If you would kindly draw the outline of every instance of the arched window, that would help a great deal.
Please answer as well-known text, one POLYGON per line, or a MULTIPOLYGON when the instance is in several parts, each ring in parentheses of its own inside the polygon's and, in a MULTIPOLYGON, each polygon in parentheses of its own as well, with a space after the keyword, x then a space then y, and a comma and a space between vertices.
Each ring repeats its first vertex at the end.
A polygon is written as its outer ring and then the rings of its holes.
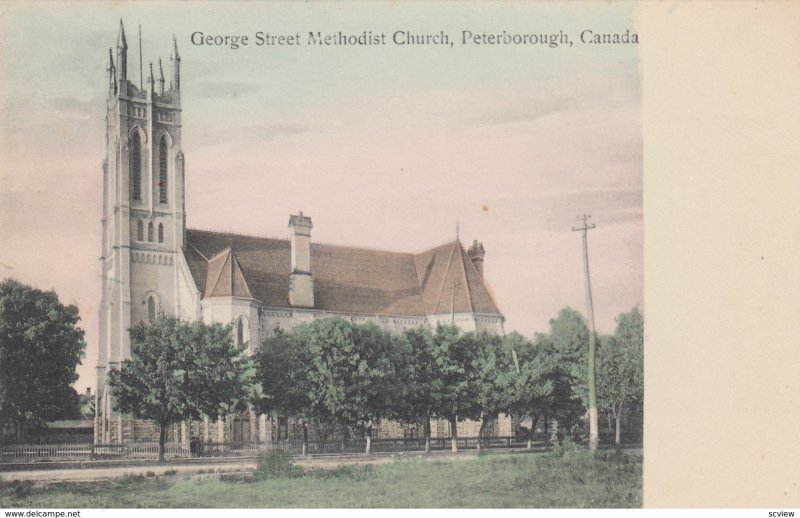
POLYGON ((241 347, 244 343, 244 328, 243 319, 239 319, 237 323, 236 334, 236 344, 241 347))
POLYGON ((168 154, 166 137, 162 135, 159 144, 159 199, 160 203, 167 204, 167 189, 168 185, 167 166, 167 152, 168 154))
POLYGON ((164 231, 163 224, 159 222, 158 231, 158 242, 163 244, 164 240, 164 231))
POLYGON ((130 166, 132 182, 132 195, 134 201, 141 201, 141 140, 138 131, 134 131, 131 141, 130 150, 130 166))
POLYGON ((155 322, 156 316, 156 303, 155 299, 152 295, 147 298, 147 318, 149 323, 155 322))
POLYGON ((137 225, 137 240, 139 241, 143 241, 144 239, 144 235, 143 224, 142 220, 138 220, 137 225))
POLYGON ((148 225, 148 242, 153 242, 154 238, 154 227, 152 222, 151 221, 148 225))

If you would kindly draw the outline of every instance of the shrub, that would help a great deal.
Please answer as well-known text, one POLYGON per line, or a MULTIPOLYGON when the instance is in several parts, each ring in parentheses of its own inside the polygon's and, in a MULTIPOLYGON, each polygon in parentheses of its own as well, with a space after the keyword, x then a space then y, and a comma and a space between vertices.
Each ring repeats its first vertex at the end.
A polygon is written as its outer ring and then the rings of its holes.
POLYGON ((254 473, 254 478, 260 480, 298 477, 302 475, 302 468, 295 466, 290 455, 285 452, 279 451, 270 451, 259 457, 258 465, 254 473))
POLYGON ((374 466, 368 465, 341 465, 333 469, 315 469, 310 473, 314 478, 333 479, 364 480, 375 476, 377 471, 374 466))
POLYGON ((557 441, 554 443, 552 453, 557 456, 565 456, 569 457, 574 455, 578 452, 586 451, 586 448, 578 442, 577 443, 569 432, 559 432, 557 441))

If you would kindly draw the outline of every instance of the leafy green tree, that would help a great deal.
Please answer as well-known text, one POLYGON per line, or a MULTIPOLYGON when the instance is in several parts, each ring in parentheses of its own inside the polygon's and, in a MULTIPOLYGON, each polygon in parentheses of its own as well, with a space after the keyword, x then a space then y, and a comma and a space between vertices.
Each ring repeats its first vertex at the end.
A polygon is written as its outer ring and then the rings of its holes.
POLYGON ((372 322, 359 326, 340 318, 327 318, 294 328, 295 339, 305 348, 307 392, 309 398, 308 407, 304 413, 320 421, 334 422, 344 427, 353 427, 364 430, 367 442, 366 453, 370 453, 372 427, 380 418, 392 418, 395 414, 396 402, 405 396, 403 384, 399 383, 397 361, 401 356, 395 351, 403 345, 399 337, 385 332, 372 322))
POLYGON ((598 391, 600 407, 612 415, 615 422, 615 443, 619 446, 621 437, 621 420, 625 412, 642 404, 643 391, 643 318, 637 307, 628 312, 620 314, 617 319, 617 326, 614 334, 605 346, 600 350, 598 376, 598 391))
POLYGON ((429 328, 424 326, 404 332, 404 337, 407 345, 405 361, 401 362, 402 374, 401 379, 405 381, 406 391, 406 397, 396 405, 395 412, 401 421, 421 421, 425 443, 425 451, 430 453, 431 417, 437 412, 442 390, 442 380, 439 374, 435 358, 434 345, 434 338, 429 328))
POLYGON ((204 416, 214 419, 232 412, 246 409, 248 403, 260 397, 261 388, 255 381, 255 368, 252 360, 244 355, 244 351, 234 345, 230 326, 215 324, 208 326, 200 322, 187 323, 173 317, 162 316, 152 324, 141 323, 130 329, 132 357, 122 362, 121 369, 110 371, 108 380, 118 411, 132 413, 135 418, 155 420, 159 427, 159 461, 163 462, 167 427, 187 419, 198 419, 204 416))
POLYGON ((14 426, 17 440, 23 439, 27 425, 39 425, 45 421, 67 417, 65 413, 75 408, 77 394, 70 385, 77 380, 76 367, 83 357, 85 348, 84 331, 77 327, 79 321, 78 310, 74 305, 63 306, 54 291, 45 292, 20 283, 11 279, 0 281, 0 436, 8 423, 14 426))
POLYGON ((308 366, 311 362, 308 350, 293 332, 278 331, 272 336, 266 338, 255 354, 257 377, 263 387, 263 395, 256 405, 261 412, 270 412, 276 415, 291 416, 300 420, 303 432, 303 456, 308 451, 308 422, 314 422, 319 426, 320 422, 313 414, 311 403, 312 388, 310 387, 308 366))
POLYGON ((433 358, 441 381, 441 389, 437 403, 436 416, 449 421, 451 430, 451 450, 457 453, 457 421, 465 419, 480 419, 481 407, 478 394, 482 372, 481 364, 482 358, 481 336, 471 333, 463 334, 457 326, 438 325, 434 338, 433 358))
POLYGON ((480 414, 481 424, 478 435, 478 449, 480 450, 489 419, 496 419, 502 413, 513 413, 521 392, 522 374, 517 354, 512 342, 521 336, 515 333, 506 337, 502 337, 485 333, 480 333, 474 336, 478 340, 479 354, 478 361, 474 362, 479 374, 475 379, 477 383, 477 402, 481 409, 480 414))
POLYGON ((553 399, 556 376, 551 376, 551 370, 556 365, 547 358, 545 349, 541 347, 535 347, 532 342, 514 331, 502 338, 501 348, 512 357, 514 364, 514 369, 507 383, 508 389, 511 393, 511 401, 509 407, 509 412, 520 416, 531 418, 531 426, 528 436, 528 448, 531 448, 532 434, 540 418, 550 412, 556 406, 553 399))
POLYGON ((588 409, 588 386, 586 381, 589 330, 583 316, 573 308, 566 307, 560 311, 556 318, 550 320, 550 329, 548 334, 536 334, 533 346, 540 349, 544 378, 552 384, 552 390, 545 401, 544 410, 546 415, 555 417, 564 428, 570 429, 588 409))
MULTIPOLYGON (((307 370, 308 361, 306 351, 291 332, 280 331, 265 339, 254 355, 257 377, 262 387, 262 396, 256 404, 260 412, 294 416, 305 420, 309 417, 308 412, 310 405, 310 390, 308 385, 307 370)), ((304 431, 307 436, 307 427, 304 426, 304 431)))

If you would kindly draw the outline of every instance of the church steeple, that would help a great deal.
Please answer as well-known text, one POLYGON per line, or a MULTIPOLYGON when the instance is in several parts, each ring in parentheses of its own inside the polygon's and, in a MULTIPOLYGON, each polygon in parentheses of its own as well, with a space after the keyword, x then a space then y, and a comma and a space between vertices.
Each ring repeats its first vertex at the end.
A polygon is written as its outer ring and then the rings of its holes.
POLYGON ((127 50, 128 48, 123 23, 120 19, 120 24, 117 45, 117 62, 119 69, 119 80, 127 80, 127 50))

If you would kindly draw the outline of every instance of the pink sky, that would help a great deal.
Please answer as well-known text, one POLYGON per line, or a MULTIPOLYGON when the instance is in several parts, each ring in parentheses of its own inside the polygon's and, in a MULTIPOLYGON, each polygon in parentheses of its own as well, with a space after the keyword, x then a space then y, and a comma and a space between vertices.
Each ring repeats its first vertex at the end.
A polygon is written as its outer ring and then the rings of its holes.
POLYGON ((616 315, 642 303, 642 156, 638 54, 636 46, 500 47, 459 46, 460 31, 569 32, 576 41, 581 30, 616 31, 634 30, 631 5, 617 3, 569 4, 246 4, 143 4, 132 10, 100 3, 71 4, 21 3, 2 6, 2 111, 0 115, 0 273, 37 287, 56 290, 62 301, 78 305, 88 344, 78 389, 92 385, 96 354, 105 81, 108 47, 115 45, 120 16, 125 19, 129 45, 129 77, 138 78, 136 25, 142 23, 144 62, 162 57, 166 68, 174 32, 182 54, 183 148, 186 158, 187 217, 189 226, 286 237, 288 215, 301 209, 314 220, 313 240, 416 253, 453 239, 458 219, 464 244, 480 239, 486 248, 485 274, 507 319, 506 328, 528 335, 548 329, 548 320, 567 304, 585 312, 580 235, 569 230, 577 215, 590 212, 598 228, 590 232, 591 269, 598 332, 613 332, 616 315), (211 34, 251 34, 257 32, 357 31, 392 32, 398 29, 453 34, 455 47, 311 48, 214 48, 190 46, 189 35, 198 30, 211 34))

